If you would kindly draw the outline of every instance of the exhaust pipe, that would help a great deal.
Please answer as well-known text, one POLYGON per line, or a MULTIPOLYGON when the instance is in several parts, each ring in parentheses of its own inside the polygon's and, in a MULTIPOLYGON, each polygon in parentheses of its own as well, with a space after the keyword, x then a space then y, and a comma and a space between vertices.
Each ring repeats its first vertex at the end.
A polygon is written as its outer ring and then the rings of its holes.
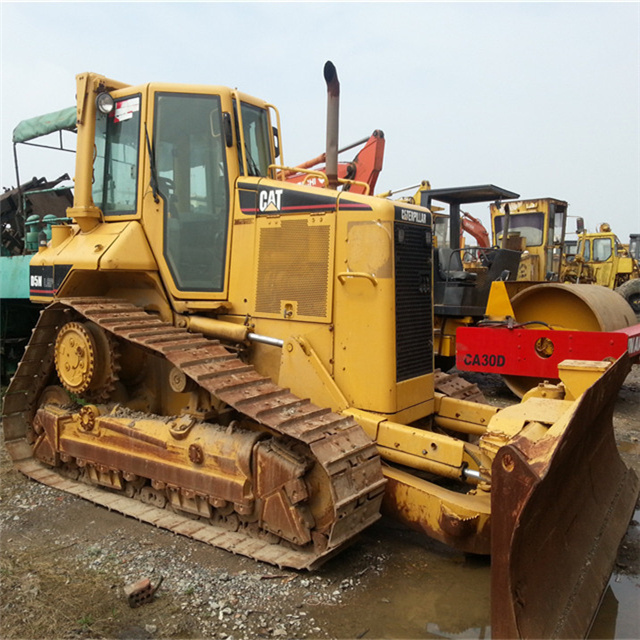
POLYGON ((502 236, 501 248, 506 249, 508 245, 507 245, 510 228, 510 210, 509 203, 507 203, 504 208, 504 214, 502 236))
POLYGON ((329 188, 335 189, 338 185, 338 149, 339 127, 339 102, 340 86, 336 69, 332 62, 327 61, 324 67, 324 77, 327 84, 327 121, 326 144, 326 172, 329 188))

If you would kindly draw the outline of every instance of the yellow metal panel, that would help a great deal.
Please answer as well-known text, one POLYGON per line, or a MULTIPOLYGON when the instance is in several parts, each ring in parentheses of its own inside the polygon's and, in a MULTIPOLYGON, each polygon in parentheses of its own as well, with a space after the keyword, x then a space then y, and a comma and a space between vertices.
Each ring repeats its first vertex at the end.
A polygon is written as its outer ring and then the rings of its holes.
POLYGON ((347 259, 346 263, 347 271, 367 273, 376 278, 387 278, 392 277, 393 253, 392 235, 393 231, 391 223, 383 223, 378 220, 372 221, 350 221, 347 228, 347 259))
POLYGON ((238 209, 235 213, 235 217, 233 221, 229 281, 229 297, 234 313, 241 315, 254 314, 255 271, 253 265, 255 258, 255 249, 257 226, 255 217, 243 215, 238 209))
POLYGON ((620 257, 616 259, 618 260, 618 265, 616 271, 618 273, 626 274, 627 273, 631 274, 633 271, 633 259, 630 257, 620 257))
POLYGON ((347 401, 330 374, 309 342, 301 337, 293 337, 285 342, 282 352, 282 360, 278 382, 280 386, 289 388, 295 393, 311 399, 314 404, 323 407, 328 407, 335 411, 339 411, 348 407, 347 401))
POLYGON ((499 317, 504 318, 508 316, 515 317, 505 283, 501 281, 496 281, 491 284, 489 296, 486 309, 486 315, 493 318, 499 317))
POLYGON ((100 269, 113 270, 157 270, 157 264, 153 256, 143 229, 138 222, 129 222, 115 240, 103 254, 100 260, 100 269))
POLYGON ((436 433, 391 422, 385 421, 379 425, 377 441, 378 447, 383 447, 391 451, 398 451, 427 461, 431 461, 459 469, 462 464, 464 455, 464 442, 436 433))
POLYGON ((599 361, 587 361, 565 360, 558 365, 559 376, 566 388, 566 397, 570 400, 575 400, 581 395, 602 376, 607 369, 611 366, 611 362, 599 361))
POLYGON ((335 353, 335 380, 353 407, 364 407, 375 412, 392 414, 398 411, 396 391, 395 328, 395 285, 392 275, 393 236, 392 223, 394 212, 392 204, 381 199, 376 211, 369 214, 340 212, 336 234, 336 272, 347 275, 336 280, 334 297, 335 353))
POLYGON ((425 416, 433 414, 434 410, 434 381, 433 374, 429 374, 397 383, 396 389, 397 397, 397 406, 405 409, 394 415, 394 419, 400 422, 409 423, 419 419, 425 416))
POLYGON ((437 393, 436 396, 435 409, 439 418, 445 418, 478 425, 482 429, 486 428, 493 417, 500 409, 492 405, 462 400, 450 397, 437 393))
POLYGON ((30 263, 34 266, 61 264, 72 264, 75 269, 97 270, 101 258, 124 230, 129 223, 123 222, 121 223, 100 223, 88 233, 78 233, 61 245, 54 248, 48 248, 34 255, 30 263))

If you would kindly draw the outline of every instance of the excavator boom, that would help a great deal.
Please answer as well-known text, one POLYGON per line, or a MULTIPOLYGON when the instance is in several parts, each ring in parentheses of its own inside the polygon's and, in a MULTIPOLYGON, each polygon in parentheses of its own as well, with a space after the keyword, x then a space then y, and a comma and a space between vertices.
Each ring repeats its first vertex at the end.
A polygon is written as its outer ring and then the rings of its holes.
MULTIPOLYGON (((384 133, 380 130, 375 130, 370 137, 351 144, 338 150, 338 153, 342 153, 360 145, 364 145, 351 162, 338 162, 338 178, 353 182, 346 188, 352 193, 365 193, 373 194, 383 163, 385 143, 384 133), (368 191, 364 186, 368 185, 368 191)), ((326 162, 327 157, 325 153, 298 165, 291 170, 282 173, 288 182, 307 184, 311 186, 325 186, 325 179, 321 176, 317 176, 318 171, 323 174, 327 171, 325 166, 318 168, 310 175, 304 171, 314 169, 318 165, 326 162)))

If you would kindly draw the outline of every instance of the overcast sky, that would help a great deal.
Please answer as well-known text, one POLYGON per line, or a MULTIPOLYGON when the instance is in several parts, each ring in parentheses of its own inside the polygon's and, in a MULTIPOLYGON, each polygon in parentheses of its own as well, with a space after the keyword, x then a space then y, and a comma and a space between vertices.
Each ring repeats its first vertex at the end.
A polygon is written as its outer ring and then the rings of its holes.
MULTIPOLYGON (((326 90, 322 71, 327 59, 336 65, 341 86, 340 147, 367 136, 375 129, 383 129, 386 140, 384 167, 375 192, 404 188, 428 178, 433 188, 492 183, 516 192, 524 198, 553 197, 569 201, 569 215, 583 216, 590 231, 606 220, 623 241, 640 230, 640 3, 390 3, 152 2, 17 3, 1 1, 1 80, 2 130, 0 187, 15 186, 11 132, 19 120, 75 105, 75 74, 90 70, 133 85, 154 81, 229 85, 274 103, 282 116, 284 159, 289 166, 311 158, 325 150, 326 90)), ((22 181, 37 175, 51 179, 66 171, 73 175, 73 156, 30 149, 19 149, 22 181)), ((488 225, 488 204, 467 208, 488 225)))

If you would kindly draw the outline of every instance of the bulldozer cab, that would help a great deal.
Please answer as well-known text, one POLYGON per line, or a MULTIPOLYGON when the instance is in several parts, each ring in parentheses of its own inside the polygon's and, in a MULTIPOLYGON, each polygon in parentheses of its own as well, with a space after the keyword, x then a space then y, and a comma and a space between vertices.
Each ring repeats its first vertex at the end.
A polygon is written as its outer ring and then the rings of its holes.
POLYGON ((517 279, 523 281, 550 281, 559 280, 565 236, 568 202, 550 198, 532 200, 514 201, 492 204, 490 208, 492 225, 493 243, 499 246, 523 251, 517 279))
POLYGON ((267 105, 225 88, 208 87, 204 88, 150 84, 143 87, 127 87, 110 93, 106 108, 96 110, 94 177, 91 195, 93 202, 103 213, 106 223, 142 218, 157 263, 172 296, 177 299, 225 299, 227 295, 227 271, 233 187, 238 176, 265 177, 275 157, 275 144, 267 105), (236 131, 232 132, 232 121, 236 123, 236 131))

